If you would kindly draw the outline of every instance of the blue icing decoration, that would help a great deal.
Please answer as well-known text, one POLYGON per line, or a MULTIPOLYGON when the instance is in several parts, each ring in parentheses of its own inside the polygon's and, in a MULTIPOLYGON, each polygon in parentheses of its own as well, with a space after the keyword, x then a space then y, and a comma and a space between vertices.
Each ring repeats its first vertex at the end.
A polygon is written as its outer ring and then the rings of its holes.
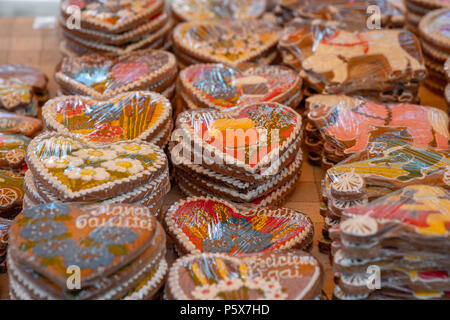
POLYGON ((121 245, 134 242, 135 239, 138 238, 138 234, 131 230, 125 228, 109 227, 99 227, 89 233, 88 237, 92 240, 99 244, 108 245, 121 245))
POLYGON ((69 214, 70 209, 67 205, 60 203, 49 203, 51 204, 40 205, 31 207, 23 211, 23 215, 28 218, 36 219, 40 219, 44 217, 52 219, 58 216, 65 216, 69 214))
POLYGON ((81 248, 75 247, 68 250, 64 253, 63 261, 66 266, 75 265, 82 269, 88 268, 95 269, 99 268, 101 266, 108 266, 111 262, 114 256, 107 247, 101 246, 99 247, 95 246, 91 246, 86 248, 81 248))
POLYGON ((32 241, 51 240, 55 236, 60 236, 65 234, 67 229, 64 223, 57 222, 50 220, 44 221, 34 221, 30 223, 25 227, 19 231, 19 235, 28 240, 32 241))
POLYGON ((61 240, 57 240, 45 242, 41 242, 34 247, 33 246, 33 251, 34 255, 43 258, 50 258, 59 256, 63 256, 67 252, 73 252, 77 245, 76 242, 71 239, 63 239, 61 240))
POLYGON ((77 81, 82 83, 86 85, 91 85, 95 83, 99 83, 105 81, 107 78, 107 74, 108 70, 106 67, 102 68, 90 67, 86 67, 74 75, 74 77, 77 81))

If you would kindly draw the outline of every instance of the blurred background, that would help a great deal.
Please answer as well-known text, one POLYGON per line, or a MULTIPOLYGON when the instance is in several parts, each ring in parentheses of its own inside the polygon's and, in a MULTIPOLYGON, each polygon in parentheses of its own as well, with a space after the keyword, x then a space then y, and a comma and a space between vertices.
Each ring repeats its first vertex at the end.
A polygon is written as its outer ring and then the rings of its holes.
POLYGON ((7 16, 11 17, 16 16, 48 16, 57 15, 58 11, 58 6, 59 0, 0 0, 0 16, 7 16))

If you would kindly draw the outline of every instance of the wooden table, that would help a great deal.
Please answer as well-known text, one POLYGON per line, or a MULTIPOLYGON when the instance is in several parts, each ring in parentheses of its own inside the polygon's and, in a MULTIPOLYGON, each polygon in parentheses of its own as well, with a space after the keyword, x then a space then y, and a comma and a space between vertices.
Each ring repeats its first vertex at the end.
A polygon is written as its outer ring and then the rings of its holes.
MULTIPOLYGON (((33 28, 34 18, 1 18, 0 23, 0 64, 11 63, 22 63, 31 65, 45 72, 50 79, 49 88, 52 96, 56 94, 57 86, 53 78, 54 69, 61 57, 59 50, 60 40, 56 28, 33 28)), ((321 168, 312 166, 305 161, 301 178, 294 193, 288 199, 284 206, 301 210, 310 217, 314 224, 316 231, 312 253, 322 262, 326 273, 324 290, 330 298, 334 287, 333 280, 333 273, 328 256, 318 253, 317 242, 321 236, 321 231, 324 222, 319 213, 320 204, 319 197, 320 182, 323 177, 324 172, 321 168)), ((445 100, 432 93, 425 88, 421 88, 422 104, 438 107, 445 109, 445 100)), ((8 299, 8 278, 6 274, 0 274, 0 299, 8 299)), ((165 200, 165 205, 169 205, 181 197, 178 187, 173 186, 172 190, 165 200)))

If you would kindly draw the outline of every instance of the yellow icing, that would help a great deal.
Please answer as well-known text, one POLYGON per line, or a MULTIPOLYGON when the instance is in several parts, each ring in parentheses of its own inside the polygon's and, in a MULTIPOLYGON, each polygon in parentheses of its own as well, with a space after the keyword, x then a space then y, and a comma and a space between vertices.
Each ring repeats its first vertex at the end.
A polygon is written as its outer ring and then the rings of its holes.
POLYGON ((427 298, 428 297, 437 297, 441 296, 441 292, 439 291, 415 291, 414 294, 415 295, 419 297, 427 298))
POLYGON ((200 270, 199 266, 195 263, 193 263, 192 266, 192 270, 194 274, 201 284, 202 285, 204 285, 208 283, 206 278, 205 278, 200 270))
POLYGON ((247 118, 243 118, 239 119, 216 119, 208 130, 208 134, 212 137, 217 137, 221 132, 226 130, 229 129, 233 130, 240 129, 247 130, 255 127, 255 123, 251 119, 247 118))
MULTIPOLYGON (((427 218, 427 224, 430 226, 423 228, 417 228, 419 233, 430 235, 443 235, 447 234, 447 232, 445 224, 449 222, 450 222, 450 212, 445 212, 447 213, 439 214, 430 214, 427 218)), ((447 199, 447 205, 450 205, 450 203, 447 199)))
POLYGON ((248 268, 246 264, 239 264, 239 269, 240 275, 242 279, 247 279, 248 275, 248 268))
POLYGON ((222 279, 226 279, 228 276, 228 272, 226 267, 222 259, 217 258, 215 259, 218 270, 219 273, 222 279))

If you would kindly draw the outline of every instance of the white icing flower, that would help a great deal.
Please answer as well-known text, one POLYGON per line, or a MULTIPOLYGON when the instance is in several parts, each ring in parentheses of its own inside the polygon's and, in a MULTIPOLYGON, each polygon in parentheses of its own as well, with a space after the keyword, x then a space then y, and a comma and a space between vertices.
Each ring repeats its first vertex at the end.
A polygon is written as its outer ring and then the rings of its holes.
POLYGON ((44 150, 74 150, 79 149, 83 146, 80 143, 69 138, 61 136, 57 136, 41 140, 39 148, 41 148, 44 150))
POLYGON ((139 160, 133 159, 118 159, 114 160, 107 161, 101 164, 101 166, 111 171, 115 171, 117 172, 135 174, 139 172, 144 170, 144 168, 139 160))
POLYGON ((233 279, 226 279, 222 280, 217 283, 217 289, 220 291, 232 291, 237 290, 243 286, 243 281, 239 278, 235 278, 233 279))
POLYGON ((192 290, 192 295, 195 299, 200 300, 210 300, 215 299, 216 296, 218 292, 217 287, 217 285, 213 284, 206 284, 208 285, 199 286, 195 287, 193 291, 192 290))
POLYGON ((283 292, 280 290, 276 291, 266 291, 265 294, 264 298, 258 300, 285 300, 288 298, 288 294, 283 292))
POLYGON ((64 175, 68 177, 70 179, 80 179, 85 181, 100 180, 100 181, 109 178, 110 174, 103 168, 96 168, 89 166, 88 166, 84 168, 75 167, 67 169, 64 171, 64 175))
POLYGON ((83 159, 87 159, 95 161, 96 160, 111 160, 117 157, 117 152, 113 150, 108 150, 88 149, 81 149, 74 152, 73 151, 73 155, 83 159))
POLYGON ((45 160, 44 165, 48 168, 66 168, 70 166, 73 167, 77 167, 82 165, 83 164, 83 160, 79 158, 70 156, 59 157, 55 156, 51 156, 51 157, 45 160))
POLYGON ((128 143, 124 144, 117 144, 112 146, 112 147, 115 151, 129 154, 133 154, 146 155, 154 153, 154 150, 150 147, 152 146, 142 144, 134 143, 128 143))

